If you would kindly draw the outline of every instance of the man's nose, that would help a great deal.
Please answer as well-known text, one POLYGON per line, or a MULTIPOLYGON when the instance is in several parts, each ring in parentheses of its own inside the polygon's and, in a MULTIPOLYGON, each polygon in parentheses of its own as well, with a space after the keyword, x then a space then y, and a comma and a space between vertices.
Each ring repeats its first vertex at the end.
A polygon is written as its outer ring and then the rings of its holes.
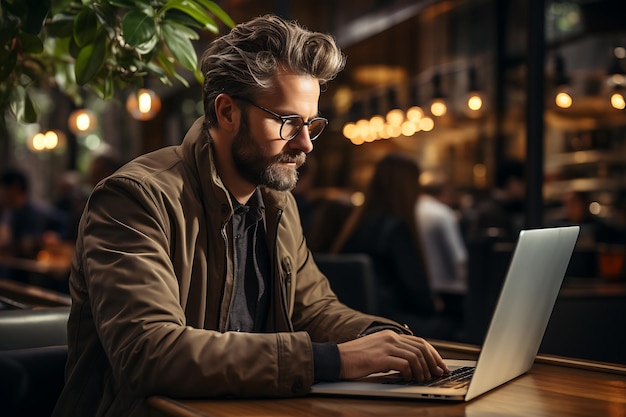
POLYGON ((303 126, 296 136, 288 142, 288 146, 292 149, 301 151, 305 153, 310 153, 313 149, 313 144, 311 140, 310 141, 309 131, 307 126, 303 126))

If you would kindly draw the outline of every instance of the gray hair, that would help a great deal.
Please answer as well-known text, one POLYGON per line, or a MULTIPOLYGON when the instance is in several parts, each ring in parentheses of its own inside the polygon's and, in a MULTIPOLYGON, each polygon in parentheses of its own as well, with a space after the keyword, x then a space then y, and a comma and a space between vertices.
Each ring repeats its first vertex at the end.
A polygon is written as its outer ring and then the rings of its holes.
POLYGON ((213 41, 201 57, 201 67, 204 75, 203 100, 206 123, 217 124, 214 104, 215 98, 221 93, 248 98, 253 98, 258 94, 271 88, 273 79, 280 70, 287 70, 300 75, 309 75, 317 79, 322 87, 342 70, 345 64, 345 56, 336 45, 334 39, 328 34, 309 31, 293 21, 288 21, 273 15, 266 15, 238 25, 227 34, 213 41))

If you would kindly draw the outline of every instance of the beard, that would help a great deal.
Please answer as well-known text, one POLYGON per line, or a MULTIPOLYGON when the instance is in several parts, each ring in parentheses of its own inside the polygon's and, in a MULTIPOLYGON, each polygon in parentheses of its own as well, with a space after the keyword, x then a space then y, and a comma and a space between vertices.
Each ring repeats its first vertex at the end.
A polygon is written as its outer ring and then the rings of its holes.
POLYGON ((305 162, 306 155, 303 151, 286 152, 282 152, 274 156, 266 157, 267 152, 267 148, 257 143, 250 136, 250 130, 247 121, 247 115, 241 118, 241 124, 239 130, 233 139, 232 148, 232 154, 235 166, 240 175, 246 180, 253 184, 266 186, 269 188, 280 191, 290 191, 296 186, 298 178, 298 173, 297 169, 305 162), (285 163, 295 163, 295 167, 285 165, 285 163))

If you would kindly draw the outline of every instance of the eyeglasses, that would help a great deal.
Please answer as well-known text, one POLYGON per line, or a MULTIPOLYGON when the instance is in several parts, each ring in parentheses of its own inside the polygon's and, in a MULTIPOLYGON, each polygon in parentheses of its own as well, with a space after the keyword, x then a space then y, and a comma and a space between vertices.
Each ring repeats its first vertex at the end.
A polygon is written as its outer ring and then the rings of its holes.
POLYGON ((246 98, 233 96, 234 99, 242 100, 271 115, 277 120, 281 121, 280 135, 281 139, 288 141, 294 139, 300 132, 303 127, 307 125, 310 140, 313 141, 319 137, 327 125, 329 120, 321 117, 315 117, 306 122, 305 122, 303 117, 299 115, 280 115, 268 109, 261 106, 246 98))

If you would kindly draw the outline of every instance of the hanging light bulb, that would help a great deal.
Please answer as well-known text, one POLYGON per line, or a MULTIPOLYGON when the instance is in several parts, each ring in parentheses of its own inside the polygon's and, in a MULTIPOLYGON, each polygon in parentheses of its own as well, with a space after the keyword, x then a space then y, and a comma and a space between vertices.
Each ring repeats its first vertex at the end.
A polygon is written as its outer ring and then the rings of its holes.
POLYGON ((482 93, 478 86, 476 71, 474 67, 470 67, 468 75, 468 92, 466 104, 469 116, 476 117, 483 113, 480 111, 483 109, 484 103, 482 93))
POLYGON ((433 116, 439 117, 444 116, 447 112, 447 107, 444 96, 442 92, 441 83, 441 75, 437 72, 433 77, 432 81, 433 85, 433 99, 430 105, 430 111, 433 116))
POLYGON ((440 116, 444 116, 447 112, 447 106, 445 102, 442 98, 435 98, 431 103, 430 110, 433 116, 440 117, 440 116))
POLYGON ((573 104, 573 99, 571 94, 570 81, 566 73, 565 62, 562 56, 556 53, 555 58, 554 82, 556 89, 554 101, 557 107, 564 109, 570 108, 573 104))
MULTIPOLYGON (((397 101, 396 91, 394 87, 390 87, 387 92, 387 105, 389 109, 387 113, 385 118, 387 123, 395 128, 399 128, 404 120, 405 118, 404 112, 399 108, 398 99, 397 101)), ((396 135, 391 135, 391 137, 396 137, 400 135, 396 135)), ((397 130, 393 128, 394 132, 397 130)))
POLYGON ((626 49, 619 47, 614 48, 610 66, 607 72, 608 78, 607 83, 611 89, 610 92, 610 102, 612 107, 618 110, 623 110, 626 106, 624 95, 624 88, 626 85, 626 68, 624 58, 626 58, 626 49))
POLYGON ((424 116, 424 111, 419 105, 419 100, 418 87, 417 82, 410 87, 410 107, 406 110, 406 114, 405 116, 406 120, 413 122, 416 126, 419 124, 419 120, 424 116))
POLYGON ((94 130, 97 126, 97 120, 93 112, 87 109, 82 108, 74 111, 69 115, 68 122, 68 126, 70 130, 75 134, 86 134, 94 130))
POLYGON ((571 96, 568 91, 564 90, 557 92, 557 93, 555 97, 555 103, 558 107, 563 109, 567 109, 571 107, 573 103, 573 100, 571 96))
POLYGON ((129 95, 126 103, 126 107, 132 117, 138 120, 145 121, 154 118, 161 108, 161 101, 154 91, 147 89, 141 89, 134 94, 129 95))
POLYGON ((612 93, 610 98, 611 106, 614 108, 618 110, 622 110, 626 108, 626 101, 624 95, 624 94, 621 88, 616 88, 612 93))

